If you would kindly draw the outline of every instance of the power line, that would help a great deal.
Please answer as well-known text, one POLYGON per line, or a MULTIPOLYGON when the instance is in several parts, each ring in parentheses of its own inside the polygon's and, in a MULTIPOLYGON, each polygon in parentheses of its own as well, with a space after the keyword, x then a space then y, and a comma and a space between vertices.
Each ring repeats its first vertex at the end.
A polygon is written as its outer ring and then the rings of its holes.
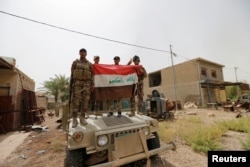
POLYGON ((250 75, 250 73, 247 72, 240 69, 238 69, 239 71, 248 75, 250 75))
MULTIPOLYGON (((238 71, 247 75, 250 75, 250 73, 242 70, 238 67, 237 68, 238 71)), ((235 69, 235 67, 230 67, 232 68, 228 67, 230 68, 225 68, 223 69, 230 70, 235 69)))
POLYGON ((142 46, 140 45, 132 44, 120 41, 115 40, 102 37, 98 36, 85 33, 79 31, 73 30, 50 24, 43 22, 42 22, 35 20, 20 16, 6 12, 2 11, 0 11, 0 13, 1 13, 11 16, 21 19, 25 20, 39 24, 40 24, 51 27, 62 30, 74 33, 83 35, 88 36, 90 37, 99 39, 104 40, 111 42, 122 44, 130 46, 132 46, 145 49, 161 52, 171 53, 169 51, 158 49, 142 46))

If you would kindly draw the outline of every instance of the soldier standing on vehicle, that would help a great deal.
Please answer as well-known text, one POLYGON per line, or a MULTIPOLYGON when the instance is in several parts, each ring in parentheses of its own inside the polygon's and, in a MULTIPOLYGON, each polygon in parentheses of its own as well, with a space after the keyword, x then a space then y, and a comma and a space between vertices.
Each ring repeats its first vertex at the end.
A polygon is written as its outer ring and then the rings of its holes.
MULTIPOLYGON (((113 116, 114 106, 114 99, 110 100, 109 101, 109 108, 110 112, 108 113, 108 117, 113 116)), ((122 106, 121 99, 117 99, 118 107, 118 117, 121 117, 122 115, 121 110, 122 106)), ((114 59, 114 65, 121 65, 119 64, 120 60, 120 57, 119 56, 115 56, 114 59)))
POLYGON ((80 57, 80 59, 76 59, 72 64, 71 69, 70 90, 71 94, 71 98, 72 98, 70 102, 72 115, 73 118, 72 127, 73 128, 77 127, 78 124, 77 117, 80 113, 80 117, 79 117, 81 126, 82 125, 87 125, 87 121, 85 119, 85 114, 87 111, 89 103, 91 90, 93 90, 94 86, 93 79, 93 75, 92 64, 86 59, 87 53, 86 49, 82 49, 79 51, 80 57))
MULTIPOLYGON (((143 81, 145 77, 146 79, 147 75, 145 68, 144 69, 143 67, 139 69, 135 72, 137 72, 138 80, 136 94, 130 98, 131 108, 131 114, 130 112, 129 116, 135 116, 135 95, 137 95, 137 100, 138 98, 137 105, 138 109, 137 107, 138 114, 142 114, 141 111, 142 113, 143 96, 144 95, 143 88, 143 81)), ((140 61, 140 60, 139 56, 135 55, 133 58, 133 61, 134 65, 139 65, 140 61)), ((132 62, 131 59, 128 63, 129 66, 132 62)))
MULTIPOLYGON (((101 116, 103 115, 99 112, 100 102, 100 101, 95 100, 95 98, 94 93, 95 95, 94 91, 92 92, 91 93, 91 102, 93 106, 94 104, 94 112, 95 116, 101 116)), ((99 56, 94 56, 94 64, 99 64, 100 58, 99 56)))

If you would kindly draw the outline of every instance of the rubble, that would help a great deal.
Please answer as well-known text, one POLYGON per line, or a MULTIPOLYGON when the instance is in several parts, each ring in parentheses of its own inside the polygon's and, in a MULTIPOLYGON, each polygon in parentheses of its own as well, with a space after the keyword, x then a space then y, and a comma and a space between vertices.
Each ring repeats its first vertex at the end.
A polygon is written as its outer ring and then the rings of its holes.
POLYGON ((43 154, 47 151, 45 150, 41 150, 37 152, 38 155, 43 154))
POLYGON ((195 103, 191 102, 186 102, 183 107, 185 109, 191 109, 192 108, 197 109, 198 107, 195 103))
POLYGON ((23 159, 27 159, 27 157, 23 154, 22 154, 19 156, 23 159))
POLYGON ((248 102, 236 102, 238 103, 231 102, 231 104, 227 104, 223 106, 225 112, 226 111, 233 111, 234 113, 235 109, 237 111, 241 109, 247 110, 245 111, 248 112, 250 111, 250 103, 248 102))
POLYGON ((195 111, 190 111, 185 114, 189 115, 197 115, 197 112, 195 111))
POLYGON ((35 125, 30 128, 34 131, 40 132, 43 131, 48 131, 48 126, 35 125))

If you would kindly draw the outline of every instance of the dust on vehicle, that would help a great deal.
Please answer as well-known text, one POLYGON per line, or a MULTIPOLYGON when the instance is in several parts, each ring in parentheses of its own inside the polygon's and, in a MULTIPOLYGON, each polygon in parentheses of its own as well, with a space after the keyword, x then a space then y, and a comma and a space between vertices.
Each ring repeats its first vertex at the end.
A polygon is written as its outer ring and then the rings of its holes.
POLYGON ((171 149, 175 149, 174 143, 164 144, 161 145, 157 131, 159 127, 157 120, 147 116, 137 114, 133 117, 129 117, 127 113, 123 112, 123 116, 119 117, 114 116, 109 118, 105 113, 103 116, 96 118, 95 115, 90 115, 87 120, 88 124, 83 126, 80 123, 76 128, 72 128, 72 119, 69 120, 67 135, 67 153, 65 161, 65 167, 72 167, 93 166, 97 167, 100 166, 104 167, 113 166, 120 166, 133 163, 133 165, 142 166, 143 162, 150 166, 150 157, 164 151, 171 149))

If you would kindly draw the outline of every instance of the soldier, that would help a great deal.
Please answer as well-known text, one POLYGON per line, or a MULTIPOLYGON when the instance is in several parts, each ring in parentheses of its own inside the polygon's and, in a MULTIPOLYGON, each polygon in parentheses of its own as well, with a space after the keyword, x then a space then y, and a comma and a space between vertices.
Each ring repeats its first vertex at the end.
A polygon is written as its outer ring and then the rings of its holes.
POLYGON ((86 49, 81 49, 79 52, 80 55, 80 59, 76 59, 72 64, 71 69, 71 77, 70 84, 71 98, 72 96, 71 103, 72 115, 73 119, 72 128, 75 128, 78 124, 77 117, 79 113, 80 115, 80 124, 83 125, 87 125, 87 121, 85 119, 85 114, 87 111, 89 103, 91 90, 93 90, 94 86, 93 79, 92 64, 86 59, 87 53, 86 49))
POLYGON ((94 64, 99 64, 100 58, 99 56, 94 56, 94 64))
MULTIPOLYGON (((94 92, 95 91, 91 92, 91 101, 93 106, 94 104, 94 111, 95 109, 94 114, 97 116, 95 117, 99 116, 103 116, 102 115, 99 111, 100 101, 96 101, 95 99, 94 92)), ((94 56, 94 64, 99 64, 100 58, 99 56, 94 56)))
MULTIPOLYGON (((108 113, 108 117, 113 116, 114 104, 114 99, 113 99, 109 101, 109 108, 110 112, 108 113)), ((122 116, 121 111, 122 106, 121 99, 119 99, 117 100, 118 106, 118 117, 121 117, 122 116)), ((114 65, 119 65, 120 59, 120 57, 119 56, 115 56, 114 59, 114 65)))
MULTIPOLYGON (((138 79, 137 88, 136 94, 138 99, 137 104, 138 114, 141 114, 142 109, 143 97, 144 94, 143 89, 143 81, 145 77, 146 79, 147 75, 145 68, 141 67, 143 68, 141 68, 135 72, 137 72, 138 79)), ((130 117, 135 116, 135 95, 130 98, 131 108, 131 113, 129 115, 130 117)), ((133 61, 134 65, 139 65, 140 61, 140 60, 139 56, 136 55, 133 57, 133 61)), ((131 59, 128 63, 129 66, 132 62, 131 59)))

